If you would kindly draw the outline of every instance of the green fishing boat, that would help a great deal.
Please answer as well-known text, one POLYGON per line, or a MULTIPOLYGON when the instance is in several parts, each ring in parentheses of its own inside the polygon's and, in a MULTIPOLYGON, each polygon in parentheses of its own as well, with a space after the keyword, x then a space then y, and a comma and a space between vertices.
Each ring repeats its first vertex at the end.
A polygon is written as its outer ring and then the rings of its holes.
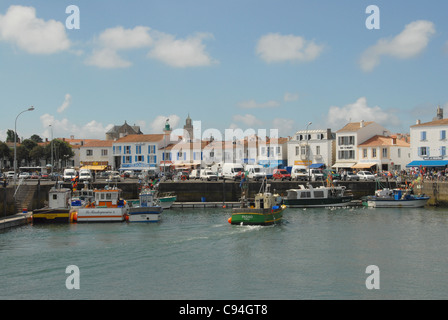
MULTIPOLYGON (((252 201, 246 197, 247 189, 243 189, 241 200, 241 207, 232 209, 232 215, 227 221, 233 225, 270 225, 280 223, 283 217, 283 212, 286 206, 282 204, 282 200, 281 196, 277 194, 273 194, 269 191, 270 185, 266 184, 266 189, 262 192, 257 193, 252 201)), ((264 183, 262 183, 261 190, 263 187, 264 183)))

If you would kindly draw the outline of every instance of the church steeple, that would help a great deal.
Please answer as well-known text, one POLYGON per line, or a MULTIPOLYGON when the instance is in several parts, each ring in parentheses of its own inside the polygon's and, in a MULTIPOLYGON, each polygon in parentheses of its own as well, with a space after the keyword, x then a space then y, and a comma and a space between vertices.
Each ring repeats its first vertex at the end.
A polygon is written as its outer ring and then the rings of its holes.
POLYGON ((186 124, 184 126, 184 139, 187 141, 193 141, 194 137, 193 135, 193 131, 192 118, 191 120, 189 113, 188 116, 186 120, 186 124))

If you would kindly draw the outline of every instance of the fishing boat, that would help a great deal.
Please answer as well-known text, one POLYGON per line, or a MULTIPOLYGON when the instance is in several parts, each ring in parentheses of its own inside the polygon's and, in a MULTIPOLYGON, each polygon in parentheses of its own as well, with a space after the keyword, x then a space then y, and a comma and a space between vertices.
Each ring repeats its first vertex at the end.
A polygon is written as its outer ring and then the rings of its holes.
POLYGON ((170 209, 175 201, 177 200, 177 196, 175 194, 171 193, 165 193, 159 194, 161 193, 156 193, 156 197, 159 201, 160 202, 160 206, 164 209, 170 209))
POLYGON ((74 209, 78 209, 88 204, 93 202, 95 198, 94 191, 91 187, 90 189, 87 183, 86 183, 84 187, 80 190, 73 189, 72 193, 71 202, 71 208, 74 209))
POLYGON ((239 208, 232 208, 232 215, 227 221, 233 225, 270 225, 280 223, 283 217, 283 212, 286 208, 286 206, 282 204, 282 198, 277 194, 273 194, 269 191, 271 185, 267 184, 263 187, 264 183, 263 182, 259 193, 257 193, 252 201, 248 199, 246 195, 247 191, 247 187, 241 189, 243 190, 241 200, 241 204, 239 208))
POLYGON ((93 202, 87 204, 77 209, 74 219, 77 222, 119 222, 124 221, 129 208, 126 202, 121 197, 121 190, 117 188, 106 188, 104 189, 93 189, 94 197, 93 202))
POLYGON ((366 197, 362 203, 368 207, 379 208, 413 208, 424 207, 428 201, 430 197, 423 195, 414 195, 411 189, 394 189, 384 188, 382 189, 376 190, 375 195, 366 197))
POLYGON ((337 207, 349 205, 353 199, 353 195, 346 190, 345 186, 321 186, 314 188, 310 183, 305 186, 300 184, 298 189, 288 189, 287 194, 283 199, 284 204, 289 207, 307 208, 310 207, 337 207))
POLYGON ((130 222, 156 222, 160 221, 161 215, 163 209, 154 198, 154 193, 148 190, 143 190, 139 195, 139 199, 137 204, 129 201, 129 209, 127 219, 130 222))
POLYGON ((67 188, 52 187, 49 192, 48 206, 40 209, 34 210, 32 213, 32 219, 34 224, 45 223, 69 223, 70 221, 71 205, 70 207, 71 190, 67 188))

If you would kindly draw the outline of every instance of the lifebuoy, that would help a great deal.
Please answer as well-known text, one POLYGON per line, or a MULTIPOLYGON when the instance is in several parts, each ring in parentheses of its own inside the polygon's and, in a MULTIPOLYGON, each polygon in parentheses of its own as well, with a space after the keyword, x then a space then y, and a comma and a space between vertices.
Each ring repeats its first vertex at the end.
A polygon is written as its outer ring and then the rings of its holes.
POLYGON ((181 180, 184 181, 186 180, 186 176, 184 175, 182 175, 181 180))

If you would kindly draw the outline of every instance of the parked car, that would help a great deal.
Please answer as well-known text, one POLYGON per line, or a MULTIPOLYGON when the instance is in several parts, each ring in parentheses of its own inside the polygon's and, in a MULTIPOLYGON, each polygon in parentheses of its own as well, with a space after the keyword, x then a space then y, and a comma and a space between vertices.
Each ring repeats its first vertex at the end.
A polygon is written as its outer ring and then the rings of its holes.
POLYGON ((278 179, 283 181, 284 180, 291 180, 291 174, 285 169, 274 169, 273 174, 272 176, 274 180, 278 180, 278 179))
POLYGON ((199 169, 193 169, 189 175, 189 179, 193 180, 198 179, 200 178, 200 174, 201 170, 199 169))
POLYGON ((201 180, 205 180, 209 181, 213 180, 217 181, 218 179, 218 174, 208 169, 204 169, 206 170, 201 170, 200 174, 200 178, 201 180))
POLYGON ((107 171, 107 176, 106 181, 109 182, 119 182, 121 181, 121 177, 118 171, 107 171))
POLYGON ((359 176, 359 180, 369 181, 368 180, 374 181, 375 179, 375 177, 371 172, 367 171, 361 171, 356 174, 359 176))
POLYGON ((14 179, 14 171, 7 171, 5 175, 7 179, 14 179))
POLYGON ((321 169, 318 169, 313 168, 309 169, 309 175, 311 179, 311 181, 323 181, 324 179, 324 175, 321 169))
POLYGON ((19 179, 29 179, 31 176, 29 172, 21 172, 19 175, 19 179))
POLYGON ((355 173, 352 171, 347 171, 345 176, 345 180, 348 181, 358 181, 360 180, 360 176, 359 176, 355 173))

